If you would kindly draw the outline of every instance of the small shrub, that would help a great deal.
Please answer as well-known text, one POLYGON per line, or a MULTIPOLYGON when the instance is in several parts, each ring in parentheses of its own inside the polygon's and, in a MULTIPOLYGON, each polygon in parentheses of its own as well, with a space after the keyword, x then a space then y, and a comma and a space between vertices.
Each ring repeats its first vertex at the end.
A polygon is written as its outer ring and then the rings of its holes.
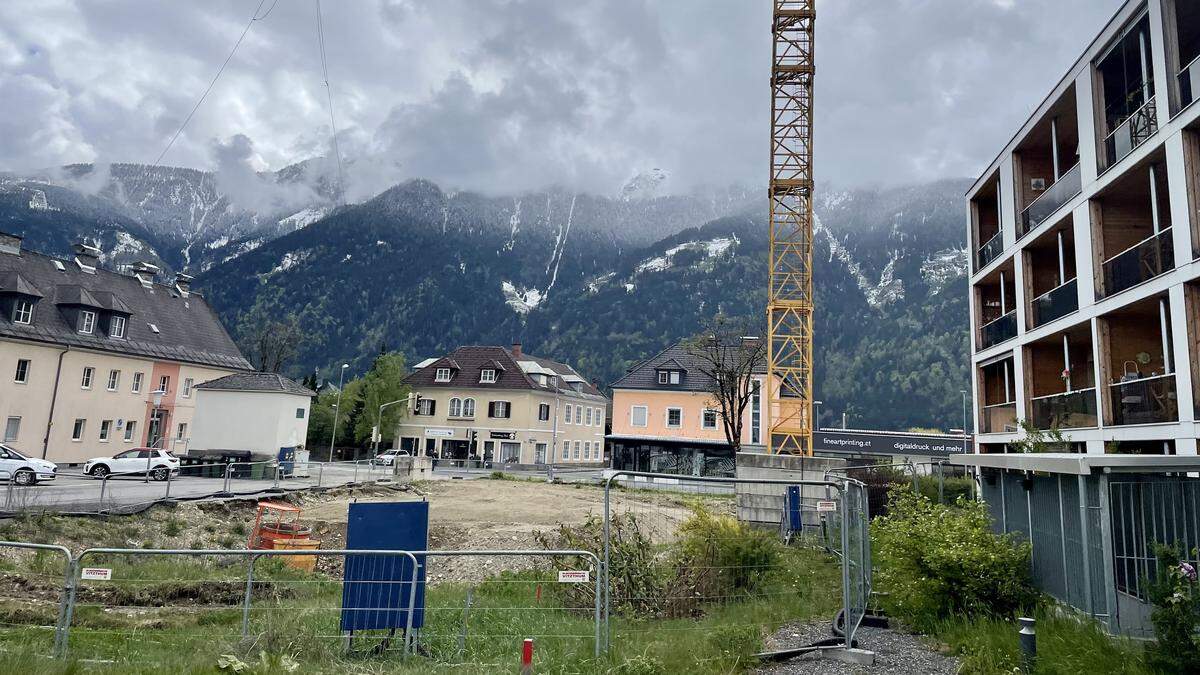
POLYGON ((1157 565, 1155 577, 1147 583, 1149 598, 1154 607, 1151 616, 1158 642, 1147 649, 1147 661, 1157 672, 1200 672, 1200 638, 1197 634, 1200 629, 1200 584, 1197 580, 1197 571, 1191 564, 1183 561, 1177 547, 1160 545, 1155 546, 1157 565))
POLYGON ((762 633, 757 625, 735 625, 720 626, 710 632, 707 639, 713 650, 720 655, 721 672, 740 672, 758 661, 755 657, 762 649, 762 633))
POLYGON ((953 507, 935 504, 908 489, 898 489, 891 492, 888 515, 875 520, 872 526, 878 572, 876 578, 879 590, 886 592, 888 610, 917 628, 926 631, 939 621, 952 617, 1010 617, 1017 611, 1031 606, 1036 597, 1030 581, 1030 545, 1011 536, 992 533, 985 504, 961 499, 953 507))
POLYGON ((240 521, 233 523, 231 529, 231 533, 236 536, 243 537, 247 536, 247 531, 246 524, 240 521))
POLYGON ((170 537, 175 537, 182 533, 184 526, 182 522, 176 519, 169 519, 164 523, 163 530, 163 535, 170 537))
MULTIPOLYGON (((946 476, 943 483, 943 504, 955 504, 960 496, 966 500, 974 500, 974 480, 968 477, 960 477, 946 476)), ((921 476, 918 480, 918 486, 920 494, 932 502, 938 503, 938 478, 936 474, 929 476, 921 476)))
POLYGON ((221 548, 230 549, 236 548, 239 542, 239 540, 230 535, 224 535, 218 539, 218 543, 221 548))
POLYGON ((777 538, 767 531, 753 528, 731 516, 714 514, 702 506, 693 506, 692 514, 679 528, 680 537, 677 544, 676 563, 677 569, 695 572, 697 589, 705 596, 704 590, 710 590, 713 597, 724 595, 730 590, 751 593, 772 576, 779 564, 781 552, 777 538))

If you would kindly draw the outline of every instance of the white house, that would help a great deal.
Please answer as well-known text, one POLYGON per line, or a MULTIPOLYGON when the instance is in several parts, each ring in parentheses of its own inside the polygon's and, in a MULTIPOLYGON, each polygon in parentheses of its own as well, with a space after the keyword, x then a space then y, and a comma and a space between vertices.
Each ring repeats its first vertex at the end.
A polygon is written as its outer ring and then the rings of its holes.
POLYGON ((196 385, 197 397, 190 447, 191 452, 234 451, 249 451, 257 458, 276 458, 281 448, 302 448, 306 438, 311 398, 315 393, 290 379, 271 373, 238 373, 196 385))

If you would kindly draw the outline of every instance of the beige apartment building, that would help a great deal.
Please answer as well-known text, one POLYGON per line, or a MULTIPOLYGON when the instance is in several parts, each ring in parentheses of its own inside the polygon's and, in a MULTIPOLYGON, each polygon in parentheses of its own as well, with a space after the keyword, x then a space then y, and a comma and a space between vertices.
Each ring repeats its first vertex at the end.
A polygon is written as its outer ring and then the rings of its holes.
POLYGON ((21 236, 0 233, 0 421, 3 441, 25 454, 69 465, 146 444, 185 452, 195 411, 196 384, 251 369, 205 300, 190 291, 190 276, 178 275, 170 285, 154 282, 159 269, 146 263, 123 275, 99 266, 99 250, 78 244, 74 259, 64 260, 23 249, 21 236))
POLYGON ((464 346, 444 357, 425 359, 405 381, 419 399, 397 427, 398 448, 436 458, 528 465, 601 464, 605 461, 605 422, 608 399, 569 365, 523 353, 519 342, 510 348, 490 346, 464 346))

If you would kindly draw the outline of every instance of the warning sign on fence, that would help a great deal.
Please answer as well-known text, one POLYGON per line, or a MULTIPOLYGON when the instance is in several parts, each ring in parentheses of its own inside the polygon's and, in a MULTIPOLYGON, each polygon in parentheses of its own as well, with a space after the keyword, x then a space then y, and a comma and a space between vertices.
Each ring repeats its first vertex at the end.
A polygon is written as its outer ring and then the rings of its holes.
POLYGON ((82 568, 81 573, 81 580, 108 581, 112 579, 112 570, 105 568, 82 568))
POLYGON ((818 501, 816 504, 816 510, 819 512, 833 512, 837 510, 837 501, 818 501))
POLYGON ((590 572, 585 570, 583 571, 558 571, 558 579, 559 583, 588 583, 590 579, 590 572))

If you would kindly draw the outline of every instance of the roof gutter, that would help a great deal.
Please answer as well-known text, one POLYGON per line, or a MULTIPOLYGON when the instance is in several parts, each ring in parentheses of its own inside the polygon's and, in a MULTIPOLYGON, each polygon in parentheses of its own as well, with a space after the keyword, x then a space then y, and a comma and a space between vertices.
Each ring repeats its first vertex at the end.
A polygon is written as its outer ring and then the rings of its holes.
POLYGON ((53 424, 57 398, 61 376, 62 367, 65 355, 72 349, 68 344, 59 354, 49 412, 43 444, 42 459, 46 459, 48 454, 48 445, 53 424))

